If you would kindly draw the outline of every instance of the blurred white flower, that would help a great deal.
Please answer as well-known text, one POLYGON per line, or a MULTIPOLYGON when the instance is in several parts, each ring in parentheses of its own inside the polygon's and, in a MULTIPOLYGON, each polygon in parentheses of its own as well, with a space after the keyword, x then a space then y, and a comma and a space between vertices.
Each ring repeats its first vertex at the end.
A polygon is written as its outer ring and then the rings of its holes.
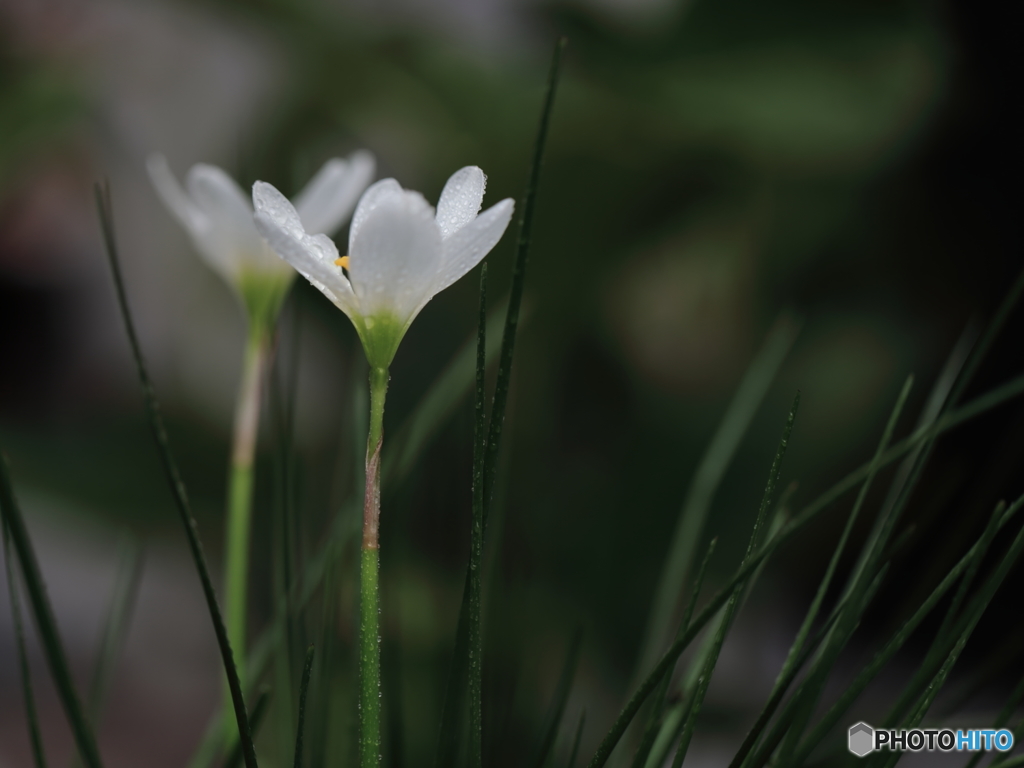
POLYGON ((359 201, 350 229, 348 255, 340 258, 334 242, 327 236, 309 234, 303 214, 269 183, 256 182, 253 189, 256 227, 270 246, 352 319, 372 367, 387 368, 411 322, 431 298, 471 270, 497 244, 510 221, 514 205, 508 198, 479 214, 487 179, 481 169, 470 165, 451 175, 441 194, 436 213, 419 192, 403 190, 394 179, 384 179, 370 186, 359 201))
MULTIPOLYGON (((252 207, 246 195, 234 180, 218 166, 196 164, 188 171, 184 188, 172 173, 164 156, 154 153, 146 160, 149 176, 160 198, 187 231, 195 247, 208 265, 239 293, 251 316, 272 321, 295 272, 270 249, 254 227, 252 207)), ((295 209, 304 227, 312 232, 333 234, 348 219, 360 195, 372 179, 375 167, 374 155, 360 150, 346 159, 329 159, 295 199, 295 209)))

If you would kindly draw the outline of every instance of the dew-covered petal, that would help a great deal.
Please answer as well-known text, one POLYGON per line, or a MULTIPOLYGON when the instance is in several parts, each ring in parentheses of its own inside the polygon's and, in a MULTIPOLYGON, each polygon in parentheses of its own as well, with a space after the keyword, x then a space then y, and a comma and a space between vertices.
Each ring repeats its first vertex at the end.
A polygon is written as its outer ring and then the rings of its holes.
POLYGON ((502 237, 510 221, 514 208, 514 202, 510 197, 494 205, 477 216, 444 241, 444 251, 441 268, 438 274, 435 292, 444 290, 471 270, 489 253, 502 237))
POLYGON ((351 214, 360 195, 372 179, 375 169, 375 158, 369 151, 358 151, 345 160, 335 158, 328 161, 298 195, 295 201, 295 207, 307 232, 333 235, 351 214))
POLYGON ((475 166, 467 166, 455 172, 447 181, 438 202, 436 220, 444 238, 448 238, 475 218, 480 210, 486 185, 486 176, 480 168, 475 166))
POLYGON ((390 312, 401 322, 408 322, 435 292, 436 278, 441 264, 442 239, 434 218, 434 210, 418 192, 385 195, 362 220, 350 243, 349 270, 353 289, 358 299, 360 311, 365 317, 381 312, 390 312))
POLYGON ((352 252, 352 246, 363 223, 376 207, 384 200, 394 197, 399 197, 405 192, 394 178, 386 178, 378 181, 369 186, 363 194, 356 207, 352 220, 349 233, 349 251, 352 252))
POLYGON ((305 232, 298 214, 293 206, 278 190, 268 183, 257 181, 253 188, 253 202, 256 210, 254 218, 255 228, 277 254, 306 278, 349 316, 355 313, 354 297, 350 283, 335 262, 338 258, 337 248, 330 238, 323 234, 310 235, 305 232))

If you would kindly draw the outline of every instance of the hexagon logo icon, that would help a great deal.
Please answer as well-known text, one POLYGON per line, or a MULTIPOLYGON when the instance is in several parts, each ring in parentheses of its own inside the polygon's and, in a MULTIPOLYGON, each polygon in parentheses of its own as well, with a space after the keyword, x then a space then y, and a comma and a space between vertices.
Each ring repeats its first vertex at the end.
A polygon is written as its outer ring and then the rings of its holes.
POLYGON ((874 730, 871 726, 863 722, 860 722, 850 727, 848 733, 848 748, 851 753, 859 757, 864 757, 874 750, 873 740, 874 730))

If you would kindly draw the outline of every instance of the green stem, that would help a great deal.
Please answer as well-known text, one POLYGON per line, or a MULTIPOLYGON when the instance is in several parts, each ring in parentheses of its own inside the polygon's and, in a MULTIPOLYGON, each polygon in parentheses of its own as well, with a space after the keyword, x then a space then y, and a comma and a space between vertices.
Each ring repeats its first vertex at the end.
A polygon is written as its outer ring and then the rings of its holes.
MULTIPOLYGON (((253 469, 257 439, 261 393, 261 380, 268 349, 268 340, 263 323, 251 322, 245 350, 240 386, 236 406, 227 506, 227 522, 225 558, 226 577, 225 592, 226 627, 241 684, 245 685, 245 661, 249 559, 254 473, 253 469)), ((234 724, 226 721, 225 727, 230 730, 229 739, 233 740, 237 733, 234 724)), ((230 703, 230 692, 226 692, 226 706, 230 703)))
POLYGON ((379 621, 380 603, 379 582, 380 459, 383 433, 383 414, 389 374, 387 368, 372 368, 370 372, 370 414, 366 458, 366 470, 360 588, 361 600, 359 676, 360 682, 360 768, 378 768, 380 764, 381 731, 380 646, 379 621))

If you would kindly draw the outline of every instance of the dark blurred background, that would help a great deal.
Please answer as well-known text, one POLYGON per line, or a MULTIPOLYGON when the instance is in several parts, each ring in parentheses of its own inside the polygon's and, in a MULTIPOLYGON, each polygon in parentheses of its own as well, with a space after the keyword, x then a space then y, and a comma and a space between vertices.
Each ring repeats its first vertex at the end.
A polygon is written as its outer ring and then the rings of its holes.
MULTIPOLYGON (((984 324, 1020 269, 1020 85, 1013 4, 862 0, 829 3, 735 0, 435 0, 348 0, 5 0, 0 6, 0 436, 34 532, 67 645, 82 670, 92 662, 122 537, 146 542, 147 562, 138 609, 100 734, 109 765, 183 766, 220 691, 215 648, 146 424, 93 213, 92 183, 109 177, 133 309, 208 550, 219 555, 230 421, 244 334, 243 318, 226 287, 205 267, 148 185, 143 159, 164 151, 178 175, 198 161, 222 165, 245 187, 262 178, 293 194, 326 158, 368 147, 385 175, 435 200, 450 172, 479 164, 490 177, 486 203, 523 193, 552 41, 565 33, 569 46, 544 167, 503 462, 488 631, 489 687, 502 703, 487 735, 499 765, 524 765, 514 746, 541 720, 574 627, 584 628, 584 655, 568 717, 588 706, 587 746, 599 739, 626 692, 665 552, 691 475, 747 365, 781 311, 801 318, 801 332, 716 496, 706 534, 722 536, 710 581, 720 583, 739 561, 792 396, 799 387, 803 400, 782 480, 800 482, 793 504, 799 507, 869 457, 902 382, 912 372, 917 382, 899 433, 908 432, 937 374, 964 330, 984 324)), ((407 764, 420 765, 433 746, 468 546, 471 412, 465 399, 409 475, 386 491, 382 522, 385 636, 400 683, 407 764)), ((346 318, 301 280, 285 313, 282 345, 298 363, 296 505, 310 552, 355 488, 360 452, 361 353, 346 318)), ((981 528, 996 500, 1020 495, 1024 409, 1013 403, 942 440, 904 522, 918 524, 891 577, 892 590, 861 631, 865 646, 884 635, 981 528)), ((772 563, 726 647, 692 757, 718 766, 763 700, 822 572, 850 504, 847 498, 772 563)), ((478 282, 472 275, 433 301, 413 325, 394 363, 385 428, 394 435, 474 328, 478 282)), ((993 655, 1005 661, 973 700, 982 714, 1020 667, 1019 573, 972 641, 962 666, 974 670, 993 655)), ((0 599, 0 766, 29 764, 6 593, 0 599)), ((269 614, 273 440, 265 429, 254 551, 254 632, 269 614)), ((1024 319, 1014 314, 970 393, 982 392, 1022 371, 1024 319)), ((490 256, 492 301, 507 291, 514 238, 510 232, 490 256)), ((58 756, 71 752, 55 696, 43 684, 44 725, 58 756)), ((342 593, 337 642, 351 643, 351 597, 342 593)), ((886 486, 881 483, 856 534, 862 538, 886 486)))

